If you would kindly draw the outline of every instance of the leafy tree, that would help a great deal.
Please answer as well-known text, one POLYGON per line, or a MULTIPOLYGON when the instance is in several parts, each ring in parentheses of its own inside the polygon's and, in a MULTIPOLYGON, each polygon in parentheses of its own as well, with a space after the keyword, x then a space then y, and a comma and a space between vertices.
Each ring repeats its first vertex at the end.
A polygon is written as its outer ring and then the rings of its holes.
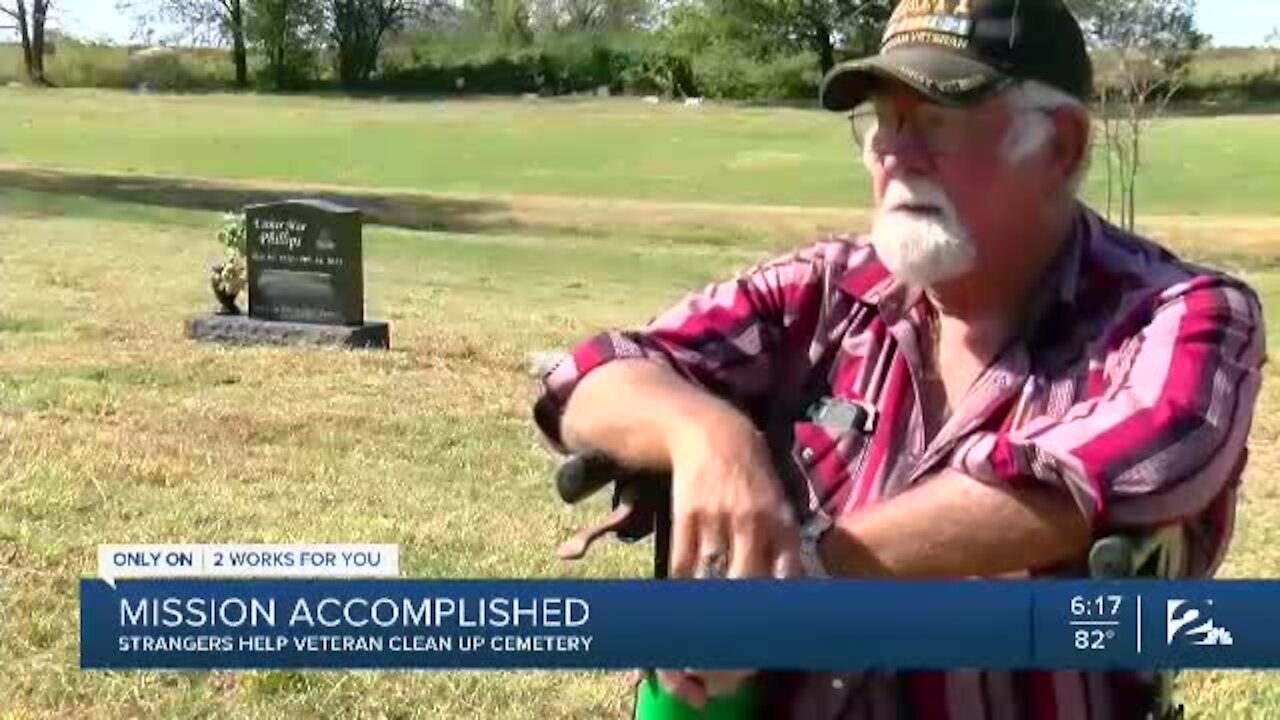
POLYGON ((186 36, 199 42, 209 42, 228 43, 231 47, 231 54, 235 69, 235 85, 242 88, 248 86, 248 71, 245 3, 241 0, 118 0, 117 7, 121 12, 133 14, 140 33, 150 35, 152 27, 158 24, 177 24, 186 36))
POLYGON ((505 47, 526 45, 533 39, 533 9, 529 0, 465 0, 465 6, 471 27, 476 30, 496 36, 505 47))
POLYGON ((44 65, 45 45, 46 36, 45 31, 46 22, 55 0, 31 0, 30 5, 24 0, 7 0, 0 4, 0 13, 8 17, 13 23, 4 27, 18 32, 22 47, 24 67, 27 78, 34 84, 47 86, 51 84, 46 78, 44 65))
POLYGON ((1136 221, 1136 188, 1142 164, 1142 139, 1145 132, 1160 115, 1187 79, 1194 54, 1209 39, 1194 28, 1195 0, 1075 0, 1073 7, 1081 19, 1088 40, 1098 57, 1098 88, 1103 139, 1107 152, 1107 215, 1111 216, 1114 202, 1118 200, 1121 226, 1132 230, 1136 221))
POLYGON ((837 50, 843 38, 864 45, 867 37, 878 38, 892 10, 892 3, 887 0, 732 0, 744 17, 752 21, 753 29, 762 36, 778 35, 789 48, 809 50, 818 56, 820 71, 825 74, 837 63, 837 50))
POLYGON ((322 0, 244 0, 246 7, 246 33, 249 40, 259 48, 265 60, 265 81, 275 90, 291 89, 306 84, 315 68, 316 53, 327 26, 322 0))
POLYGON ((861 55, 873 51, 894 4, 891 0, 705 0, 701 7, 684 8, 672 14, 672 32, 684 41, 705 44, 732 43, 757 60, 805 51, 812 52, 818 61, 819 69, 824 74, 835 65, 843 51, 861 55))
POLYGON ((572 33, 598 31, 621 31, 643 29, 650 23, 655 11, 654 4, 649 0, 537 0, 534 13, 539 28, 550 32, 563 33, 572 33))
POLYGON ((331 36, 337 51, 336 58, 339 80, 344 87, 354 87, 368 80, 376 69, 384 41, 388 34, 400 30, 412 18, 426 12, 427 4, 418 0, 330 0, 331 36))

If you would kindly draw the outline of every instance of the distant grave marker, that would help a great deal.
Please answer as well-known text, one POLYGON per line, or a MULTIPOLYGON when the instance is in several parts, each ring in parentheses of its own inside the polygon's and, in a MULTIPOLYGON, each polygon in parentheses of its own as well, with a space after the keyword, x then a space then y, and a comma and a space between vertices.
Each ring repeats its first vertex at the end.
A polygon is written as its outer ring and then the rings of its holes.
POLYGON ((389 346, 389 326, 384 322, 365 322, 364 301, 362 216, 359 210, 320 200, 303 199, 252 205, 244 208, 246 239, 245 245, 248 315, 220 314, 195 319, 190 325, 189 334, 196 339, 248 343, 306 343, 385 348, 389 346))

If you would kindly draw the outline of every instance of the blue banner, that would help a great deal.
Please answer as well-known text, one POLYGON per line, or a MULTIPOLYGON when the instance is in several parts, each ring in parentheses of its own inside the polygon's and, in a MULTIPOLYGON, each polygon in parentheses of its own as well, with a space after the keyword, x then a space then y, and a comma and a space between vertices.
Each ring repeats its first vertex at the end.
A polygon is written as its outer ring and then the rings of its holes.
POLYGON ((1280 661, 1280 582, 1145 582, 960 581, 956 582, 771 581, 267 580, 120 580, 114 588, 101 580, 81 581, 81 667, 89 669, 622 669, 672 667, 824 670, 981 668, 1038 669, 1279 668, 1280 661))

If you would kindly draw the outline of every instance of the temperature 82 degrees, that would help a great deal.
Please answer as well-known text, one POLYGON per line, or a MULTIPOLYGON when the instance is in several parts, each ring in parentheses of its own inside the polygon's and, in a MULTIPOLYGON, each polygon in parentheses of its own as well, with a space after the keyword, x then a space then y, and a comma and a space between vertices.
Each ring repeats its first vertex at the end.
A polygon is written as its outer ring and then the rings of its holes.
POLYGON ((1050 597, 1037 597, 1034 624, 1036 659, 1053 665, 1097 669, 1133 667, 1141 651, 1137 597, 1131 594, 1104 591, 1098 592, 1096 586, 1090 592, 1072 591, 1066 588, 1060 593, 1052 593, 1050 597))

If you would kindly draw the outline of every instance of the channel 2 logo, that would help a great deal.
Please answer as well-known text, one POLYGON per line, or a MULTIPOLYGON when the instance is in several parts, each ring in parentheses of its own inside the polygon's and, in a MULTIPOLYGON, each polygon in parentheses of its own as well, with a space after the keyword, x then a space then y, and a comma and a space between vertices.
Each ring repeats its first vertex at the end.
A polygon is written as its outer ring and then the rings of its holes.
POLYGON ((1213 604, 1213 600, 1206 600, 1197 607, 1193 606, 1192 601, 1181 599, 1169 599, 1166 606, 1167 632, 1167 644, 1173 646, 1176 640, 1193 645, 1212 646, 1233 646, 1233 640, 1229 631, 1222 627, 1216 626, 1210 616, 1209 609, 1213 604))

